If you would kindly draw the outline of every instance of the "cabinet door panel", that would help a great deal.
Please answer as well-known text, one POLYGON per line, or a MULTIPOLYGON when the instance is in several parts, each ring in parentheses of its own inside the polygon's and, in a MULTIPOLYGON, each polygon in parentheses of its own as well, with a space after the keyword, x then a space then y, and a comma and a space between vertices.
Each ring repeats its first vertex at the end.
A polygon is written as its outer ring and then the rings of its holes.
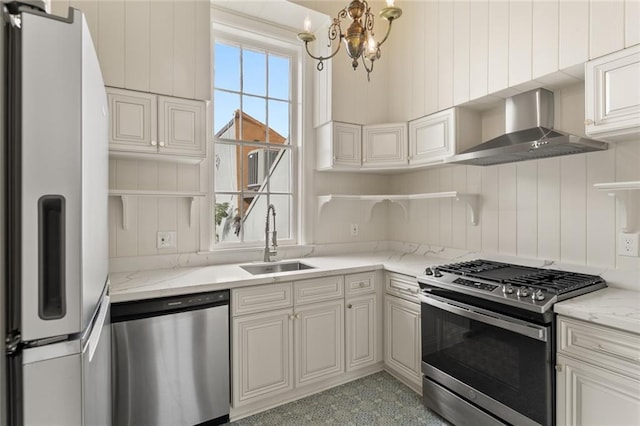
POLYGON ((421 383, 421 356, 420 305, 390 296, 386 296, 385 305, 385 363, 395 370, 417 383, 421 383))
POLYGON ((558 355, 557 392, 557 425, 635 425, 640 424, 640 382, 579 361, 558 355))
POLYGON ((346 370, 349 371, 377 362, 376 351, 377 342, 376 315, 376 295, 372 294, 367 296, 347 300, 346 319, 346 370))
POLYGON ((174 154, 204 156, 206 151, 204 121, 205 113, 204 102, 164 97, 159 97, 159 142, 160 152, 166 154, 174 154))
POLYGON ((342 123, 334 123, 333 128, 333 165, 354 166, 359 167, 361 164, 361 138, 362 140, 361 126, 352 124, 342 123))
POLYGON ((300 386, 343 373, 344 355, 344 300, 338 300, 330 302, 300 307, 296 307, 295 311, 294 332, 296 344, 296 352, 295 357, 297 369, 296 386, 300 386))
POLYGON ((407 164, 407 132, 406 123, 395 123, 391 124, 366 126, 363 127, 363 167, 380 167, 396 165, 403 165, 407 164))
POLYGON ((109 129, 109 148, 113 150, 144 152, 157 152, 156 115, 156 95, 108 88, 107 93, 111 118, 109 129))
POLYGON ((635 46, 587 63, 585 78, 585 95, 587 123, 586 130, 587 134, 614 140, 637 138, 640 127, 640 76, 640 46, 635 46))
POLYGON ((292 341, 293 331, 292 311, 288 309, 260 314, 250 315, 234 318, 232 322, 233 350, 233 403, 234 407, 293 389, 293 346, 292 341))
POLYGON ((410 160, 410 164, 424 164, 440 162, 447 156, 453 154, 454 122, 454 110, 452 109, 413 121, 409 123, 410 160))

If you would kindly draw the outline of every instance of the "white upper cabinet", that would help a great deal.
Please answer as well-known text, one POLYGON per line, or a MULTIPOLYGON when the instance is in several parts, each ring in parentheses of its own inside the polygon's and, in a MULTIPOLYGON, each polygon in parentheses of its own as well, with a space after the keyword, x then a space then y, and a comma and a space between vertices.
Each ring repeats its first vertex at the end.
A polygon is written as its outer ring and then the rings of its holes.
POLYGON ((587 63, 585 75, 585 104, 586 117, 585 122, 587 135, 613 141, 639 138, 640 131, 640 45, 635 46, 597 59, 587 63))
POLYGON ((363 131, 362 150, 363 154, 362 165, 363 168, 379 168, 407 165, 407 123, 397 123, 363 126, 363 131))
POLYGON ((148 159, 168 159, 193 162, 200 161, 206 154, 205 102, 165 97, 145 93, 111 88, 107 88, 107 92, 110 110, 109 147, 112 154, 124 156, 136 156, 136 154, 154 154, 148 159))
POLYGON ((317 165, 318 169, 360 168, 362 160, 361 148, 362 144, 362 126, 354 124, 333 121, 325 124, 316 129, 316 147, 317 165))
POLYGON ((410 165, 422 165, 442 163, 445 158, 460 152, 471 146, 480 142, 481 136, 481 121, 478 113, 456 107, 409 122, 410 165))

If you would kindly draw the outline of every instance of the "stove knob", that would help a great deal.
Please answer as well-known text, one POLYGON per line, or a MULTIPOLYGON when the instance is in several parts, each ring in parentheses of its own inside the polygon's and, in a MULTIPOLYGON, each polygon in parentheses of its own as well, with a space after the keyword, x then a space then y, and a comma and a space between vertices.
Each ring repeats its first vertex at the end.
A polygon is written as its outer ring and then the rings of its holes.
POLYGON ((521 287, 517 289, 516 295, 519 297, 527 297, 529 294, 529 292, 527 288, 525 287, 521 287))
POLYGON ((438 268, 433 268, 433 273, 435 277, 442 277, 442 274, 438 268))
POLYGON ((533 300, 541 301, 545 299, 545 296, 542 290, 538 289, 540 290, 534 291, 533 291, 531 295, 533 300))
POLYGON ((513 287, 510 285, 503 285, 502 288, 503 293, 506 294, 512 294, 513 292, 513 287))
POLYGON ((428 267, 425 270, 425 275, 433 275, 433 271, 432 268, 428 267))

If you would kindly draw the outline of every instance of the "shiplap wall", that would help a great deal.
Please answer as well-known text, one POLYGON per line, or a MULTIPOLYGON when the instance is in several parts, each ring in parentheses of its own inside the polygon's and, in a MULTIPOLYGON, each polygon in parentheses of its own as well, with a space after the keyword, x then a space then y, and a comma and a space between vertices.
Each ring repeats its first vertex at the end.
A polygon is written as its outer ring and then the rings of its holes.
MULTIPOLYGON (((198 251, 199 225, 199 208, 194 208, 193 222, 190 224, 191 198, 178 198, 142 197, 132 198, 128 208, 129 225, 127 230, 123 224, 123 206, 120 198, 111 196, 109 200, 109 219, 110 257, 137 256, 177 253, 192 253, 198 251), (176 231, 176 247, 157 249, 157 231, 176 231)), ((127 159, 111 159, 109 188, 119 190, 135 190, 200 192, 200 173, 198 165, 182 164, 167 162, 127 159)))
POLYGON ((495 95, 503 97, 534 87, 555 82, 558 76, 553 74, 559 70, 581 79, 583 62, 640 43, 640 3, 636 0, 546 0, 542 1, 522 0, 477 0, 469 1, 435 0, 431 1, 405 1, 398 4, 403 10, 403 15, 395 24, 385 49, 385 59, 388 63, 390 77, 388 85, 389 121, 411 120, 449 107, 495 95))
POLYGON ((560 261, 567 263, 607 267, 640 268, 640 258, 616 256, 616 238, 620 230, 620 213, 613 198, 593 188, 594 183, 640 180, 640 141, 613 144, 608 151, 485 167, 469 166, 453 166, 412 173, 396 177, 392 183, 392 190, 399 193, 456 191, 480 194, 479 224, 473 227, 469 220, 470 214, 465 204, 449 200, 419 200, 411 202, 409 217, 405 219, 400 207, 389 206, 388 239, 457 248, 560 261))
POLYGON ((210 77, 211 66, 209 1, 205 0, 51 0, 51 13, 66 17, 69 6, 83 11, 97 51, 105 85, 115 87, 193 99, 207 100, 211 98, 210 77))

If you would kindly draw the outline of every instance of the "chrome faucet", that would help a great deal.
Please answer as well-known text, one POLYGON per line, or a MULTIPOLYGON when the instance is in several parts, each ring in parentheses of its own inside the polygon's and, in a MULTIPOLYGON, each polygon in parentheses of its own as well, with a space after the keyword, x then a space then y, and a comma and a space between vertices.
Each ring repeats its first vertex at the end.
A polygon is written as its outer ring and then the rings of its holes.
POLYGON ((271 256, 277 255, 277 250, 276 252, 277 244, 276 217, 276 213, 275 208, 273 204, 269 204, 267 211, 265 227, 265 239, 264 258, 264 262, 271 262, 271 256), (272 248, 269 247, 269 234, 270 230, 269 225, 269 214, 270 210, 272 213, 273 220, 272 243, 272 248))

